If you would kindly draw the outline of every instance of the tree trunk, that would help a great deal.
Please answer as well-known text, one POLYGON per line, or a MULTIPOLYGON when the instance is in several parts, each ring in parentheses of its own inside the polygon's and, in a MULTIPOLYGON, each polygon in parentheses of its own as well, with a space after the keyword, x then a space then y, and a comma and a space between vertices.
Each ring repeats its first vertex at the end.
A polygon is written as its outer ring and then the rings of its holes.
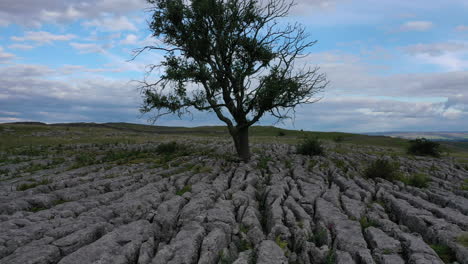
POLYGON ((245 128, 238 129, 234 129, 231 133, 231 135, 233 138, 236 150, 238 155, 242 160, 246 162, 249 161, 250 157, 249 140, 249 135, 248 133, 249 127, 245 127, 245 128))

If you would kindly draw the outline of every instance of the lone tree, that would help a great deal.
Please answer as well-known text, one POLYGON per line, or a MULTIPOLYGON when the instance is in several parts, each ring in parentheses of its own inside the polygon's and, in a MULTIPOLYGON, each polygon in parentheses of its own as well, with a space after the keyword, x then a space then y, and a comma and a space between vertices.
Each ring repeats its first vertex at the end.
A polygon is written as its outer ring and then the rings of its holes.
POLYGON ((313 96, 325 88, 328 82, 325 75, 318 72, 319 68, 295 67, 297 60, 306 56, 308 48, 314 45, 317 41, 309 41, 303 25, 297 24, 288 24, 277 20, 286 16, 295 3, 284 0, 147 0, 151 5, 152 19, 149 25, 153 36, 160 40, 158 45, 142 47, 134 52, 136 57, 145 50, 156 50, 165 52, 164 60, 158 65, 149 65, 148 76, 156 68, 162 67, 162 73, 154 83, 145 78, 141 83, 141 90, 144 101, 140 111, 146 113, 157 110, 156 118, 166 114, 177 114, 179 117, 195 109, 201 111, 212 111, 226 124, 233 139, 238 156, 245 161, 250 159, 248 129, 267 113, 279 119, 290 118, 290 113, 300 104, 317 102, 313 96))

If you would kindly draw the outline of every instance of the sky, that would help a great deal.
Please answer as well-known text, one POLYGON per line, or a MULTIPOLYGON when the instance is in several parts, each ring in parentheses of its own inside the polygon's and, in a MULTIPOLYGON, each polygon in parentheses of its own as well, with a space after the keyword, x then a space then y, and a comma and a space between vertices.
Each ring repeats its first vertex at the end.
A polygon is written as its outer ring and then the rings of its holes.
MULTIPOLYGON (((320 131, 365 132, 400 131, 468 131, 468 17, 468 0, 298 0, 288 18, 281 22, 298 22, 304 25, 312 40, 318 40, 307 52, 311 53, 303 60, 310 65, 319 66, 321 72, 326 73, 330 83, 321 94, 318 102, 298 107, 294 118, 278 123, 267 115, 258 125, 274 125, 286 128, 320 131)), ((1 0, 0 5, 0 122, 42 121, 47 123, 70 122, 126 122, 146 124, 151 115, 141 115, 138 110, 143 101, 134 81, 144 79, 146 65, 157 64, 164 54, 152 51, 145 52, 132 61, 132 51, 160 41, 151 36, 148 25, 151 14, 148 10, 149 5, 143 0, 1 0)), ((213 114, 193 112, 191 116, 180 118, 176 116, 165 116, 157 121, 156 125, 180 126, 223 125, 213 114)))

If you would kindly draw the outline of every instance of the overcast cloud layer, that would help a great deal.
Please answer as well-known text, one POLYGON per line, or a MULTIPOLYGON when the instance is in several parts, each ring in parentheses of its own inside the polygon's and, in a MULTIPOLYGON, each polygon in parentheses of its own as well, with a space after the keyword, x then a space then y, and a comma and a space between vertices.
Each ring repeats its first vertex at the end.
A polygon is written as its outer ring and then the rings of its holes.
MULTIPOLYGON (((468 131, 468 22, 466 18, 468 2, 461 0, 433 1, 357 0, 298 0, 288 21, 298 21, 306 26, 309 34, 319 42, 310 50, 311 54, 300 62, 319 66, 328 76, 331 82, 318 103, 298 107, 294 121, 287 121, 278 125, 289 128, 328 131, 370 132, 379 131, 468 131)), ((148 116, 141 117, 138 111, 141 99, 133 81, 143 79, 146 64, 156 64, 162 57, 161 53, 144 53, 135 60, 129 61, 133 49, 156 42, 149 34, 146 21, 150 14, 145 12, 146 4, 144 0, 44 0, 40 1, 18 0, 1 0, 0 6, 0 122, 30 121, 55 122, 123 122, 146 123, 148 116)), ((165 116, 157 125, 178 125, 189 126, 222 124, 213 115, 195 113, 183 119, 165 116)), ((265 117, 260 125, 270 125, 276 123, 272 117, 265 117)))

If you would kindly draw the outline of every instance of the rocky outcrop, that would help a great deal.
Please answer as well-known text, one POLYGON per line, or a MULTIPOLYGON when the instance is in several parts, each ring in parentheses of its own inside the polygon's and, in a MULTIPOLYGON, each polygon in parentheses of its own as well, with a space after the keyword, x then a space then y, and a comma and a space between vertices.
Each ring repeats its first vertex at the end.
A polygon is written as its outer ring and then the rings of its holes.
MULTIPOLYGON (((468 249, 460 239, 468 230, 468 192, 459 187, 468 177, 468 172, 449 159, 386 157, 398 161, 403 172, 425 172, 433 179, 427 188, 418 188, 396 181, 363 178, 363 168, 377 157, 370 153, 385 153, 385 149, 341 145, 339 153, 333 151, 335 146, 329 146, 326 157, 307 157, 294 154, 294 147, 286 145, 255 145, 252 161, 248 163, 237 162, 222 153, 227 143, 221 142, 192 143, 192 149, 210 149, 200 154, 188 153, 164 157, 165 162, 154 161, 104 162, 70 168, 70 160, 66 159, 55 167, 23 174, 15 178, 3 177, 0 183, 0 263, 57 263, 61 264, 86 263, 178 264, 199 263, 213 264, 224 263, 246 264, 327 263, 393 263, 443 263, 437 248, 443 248, 460 264, 468 264, 468 249)), ((95 146, 130 150, 148 148, 152 145, 122 145, 116 146, 95 146)), ((87 146, 74 146, 80 150, 87 146)))

